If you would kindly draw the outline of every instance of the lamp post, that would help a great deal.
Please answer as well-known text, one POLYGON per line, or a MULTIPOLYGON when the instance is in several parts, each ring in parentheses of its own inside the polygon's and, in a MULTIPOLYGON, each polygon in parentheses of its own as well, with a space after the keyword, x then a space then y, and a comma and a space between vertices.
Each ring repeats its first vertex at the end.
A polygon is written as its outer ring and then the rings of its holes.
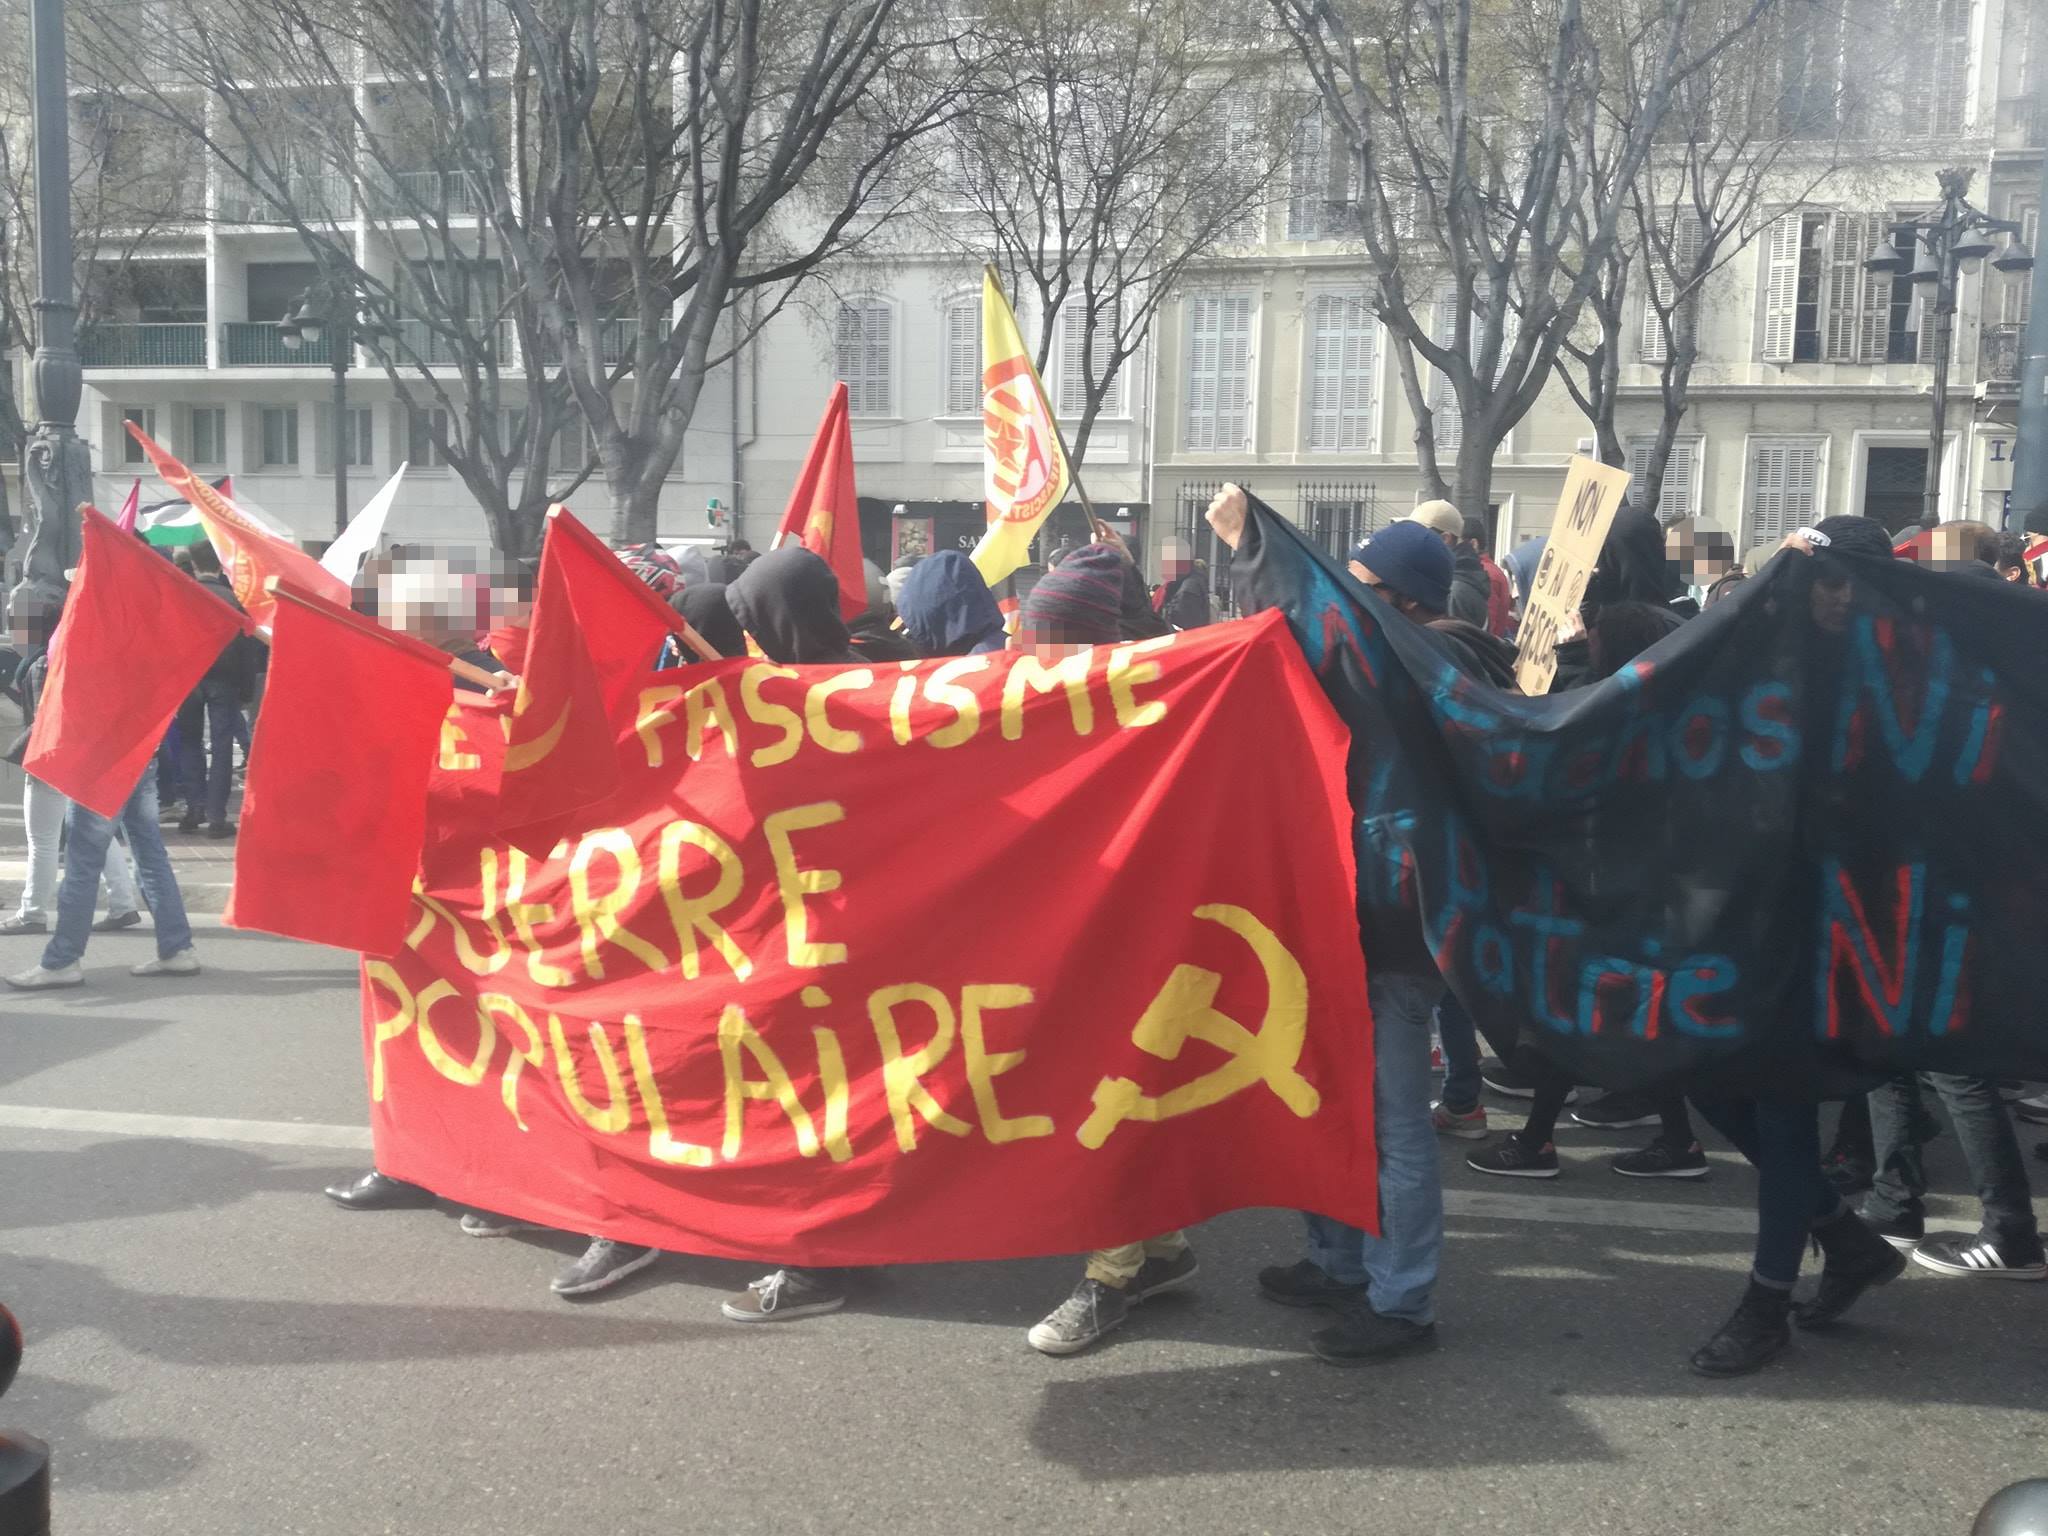
POLYGON ((332 381, 335 499, 335 536, 344 532, 350 519, 347 488, 347 460, 356 443, 347 402, 347 375, 358 336, 369 341, 385 330, 372 314, 359 311, 359 299, 351 289, 322 280, 301 292, 290 311, 277 323, 283 345, 294 352, 309 343, 317 345, 324 337, 329 341, 332 381))
MULTIPOLYGON (((2021 229, 2017 222, 1992 218, 1966 200, 1972 173, 1967 167, 1940 171, 1941 202, 1933 212, 1897 223, 1891 231, 1892 239, 1880 244, 1863 262, 1864 269, 1874 274, 1906 275, 1915 285, 1931 286, 1935 317, 1930 437, 1920 525, 1931 528, 1938 522, 1942 464, 1957 292, 1961 275, 1989 256, 2001 271, 2023 271, 2034 263, 2017 238, 2021 229), (1991 235, 2005 236, 2003 249, 1994 246, 1991 235)), ((1919 302, 1930 302, 1923 292, 1919 302)))
POLYGON ((63 0, 31 0, 30 22, 33 81, 32 113, 36 217, 38 342, 31 370, 38 421, 23 454, 22 471, 28 516, 19 590, 54 597, 64 590, 67 572, 78 564, 82 535, 76 508, 93 497, 90 461, 74 425, 82 388, 81 364, 76 350, 67 82, 63 0))

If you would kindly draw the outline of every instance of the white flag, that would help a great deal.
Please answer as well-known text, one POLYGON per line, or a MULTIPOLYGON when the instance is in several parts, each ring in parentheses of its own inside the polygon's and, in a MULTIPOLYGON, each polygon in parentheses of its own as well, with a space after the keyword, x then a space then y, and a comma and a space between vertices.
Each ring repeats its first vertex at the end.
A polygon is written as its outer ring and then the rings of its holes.
POLYGON ((335 539, 320 559, 321 566, 344 583, 353 584, 363 562, 381 539, 385 522, 408 464, 402 463, 390 479, 352 519, 343 533, 335 539))

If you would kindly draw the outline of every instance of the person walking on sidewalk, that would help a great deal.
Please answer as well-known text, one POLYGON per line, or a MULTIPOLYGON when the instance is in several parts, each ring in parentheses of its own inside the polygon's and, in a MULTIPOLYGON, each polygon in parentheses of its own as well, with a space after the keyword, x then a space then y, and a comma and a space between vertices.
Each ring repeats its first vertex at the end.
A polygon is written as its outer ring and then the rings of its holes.
MULTIPOLYGON (((246 739, 246 719, 241 712, 253 688, 256 655, 262 644, 244 633, 231 638, 176 715, 180 738, 180 773, 187 806, 177 828, 186 833, 198 831, 203 817, 208 839, 225 840, 236 832, 229 811, 237 739, 246 739)), ((239 608, 211 545, 202 543, 189 547, 189 566, 198 581, 231 606, 239 608)))
POLYGON ((85 978, 80 963, 89 941, 98 886, 117 827, 124 828, 135 856, 139 883, 155 918, 157 958, 131 968, 136 976, 188 976, 200 971, 184 902, 160 833, 155 773, 146 767, 117 818, 103 817, 74 801, 65 818, 69 842, 62 883, 58 889, 56 925, 38 965, 4 978, 9 986, 25 991, 81 986, 85 978))
MULTIPOLYGON (((59 864, 60 835, 69 801, 61 792, 30 775, 24 775, 23 818, 27 849, 27 876, 15 913, 0 923, 0 935, 46 934, 55 905, 59 864)), ((27 595, 17 598, 11 615, 13 639, 25 658, 15 681, 24 716, 20 735, 7 759, 18 763, 26 746, 48 670, 48 647, 62 602, 44 602, 27 595)), ((107 915, 94 925, 94 932, 109 932, 139 925, 141 901, 125 846, 117 839, 108 849, 105 873, 109 904, 107 915)))

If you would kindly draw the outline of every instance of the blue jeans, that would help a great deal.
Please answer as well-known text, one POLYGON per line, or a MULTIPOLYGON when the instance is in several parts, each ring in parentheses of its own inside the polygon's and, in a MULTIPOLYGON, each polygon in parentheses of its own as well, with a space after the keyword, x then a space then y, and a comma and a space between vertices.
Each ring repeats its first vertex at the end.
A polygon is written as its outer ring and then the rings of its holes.
MULTIPOLYGON (((73 802, 67 814, 63 878, 58 891, 56 925, 43 953, 42 966, 54 970, 74 964, 84 955, 91 932, 99 883, 116 823, 73 802)), ((192 931, 158 825, 158 799, 155 775, 146 769, 119 816, 135 863, 137 881, 153 915, 159 958, 166 958, 192 945, 192 931)))
POLYGON ((1820 1170, 1819 1106, 1742 1100, 1693 1100, 1701 1115, 1758 1169, 1758 1233, 1753 1270, 1755 1278, 1775 1288, 1790 1289, 1797 1281, 1800 1265, 1812 1226, 1844 1209, 1843 1198, 1820 1170))
POLYGON ((1482 1084, 1480 1073, 1481 1055, 1474 1021, 1455 995, 1446 991, 1436 1010, 1436 1023, 1443 1056, 1444 1074, 1439 1096, 1446 1109, 1468 1114, 1477 1107, 1482 1084))
POLYGON ((1433 1321, 1433 1291, 1444 1237, 1438 1142, 1431 1120, 1430 1015, 1444 991, 1440 978, 1385 974, 1370 978, 1369 996, 1374 1022, 1375 1070, 1373 1088, 1376 1127, 1381 1234, 1377 1237, 1324 1216, 1307 1215, 1309 1258, 1339 1284, 1366 1284, 1368 1304, 1378 1314, 1426 1324, 1433 1321))
POLYGON ((2008 1112, 1992 1079, 1930 1073, 1895 1077, 1869 1094, 1877 1170, 1865 1213, 1883 1222, 1922 1214, 1927 1182, 1920 1147, 1912 1133, 1921 1110, 1921 1082, 1935 1091, 1946 1106, 1969 1171, 1983 1206, 1982 1237, 2031 1252, 2040 1244, 2028 1175, 2008 1112))
POLYGON ((206 820, 217 825, 226 822, 231 791, 235 741, 243 722, 237 692, 232 683, 204 680, 179 710, 177 720, 180 731, 180 773, 188 814, 196 816, 203 810, 206 820))

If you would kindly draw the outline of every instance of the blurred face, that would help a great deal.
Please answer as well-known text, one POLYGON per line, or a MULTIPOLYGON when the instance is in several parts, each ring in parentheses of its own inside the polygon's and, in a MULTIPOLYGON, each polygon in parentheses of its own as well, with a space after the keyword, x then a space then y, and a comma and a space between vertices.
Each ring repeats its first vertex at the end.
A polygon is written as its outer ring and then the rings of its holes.
POLYGON ((1682 522, 1669 529, 1666 536, 1666 557, 1677 566, 1687 584, 1697 588, 1709 587, 1730 569, 1734 562, 1733 540, 1724 534, 1694 528, 1689 522, 1682 522))
POLYGON ((1187 541, 1176 538, 1169 538, 1162 544, 1161 566, 1163 575, 1169 580, 1177 579, 1189 573, 1194 564, 1194 553, 1187 541))

